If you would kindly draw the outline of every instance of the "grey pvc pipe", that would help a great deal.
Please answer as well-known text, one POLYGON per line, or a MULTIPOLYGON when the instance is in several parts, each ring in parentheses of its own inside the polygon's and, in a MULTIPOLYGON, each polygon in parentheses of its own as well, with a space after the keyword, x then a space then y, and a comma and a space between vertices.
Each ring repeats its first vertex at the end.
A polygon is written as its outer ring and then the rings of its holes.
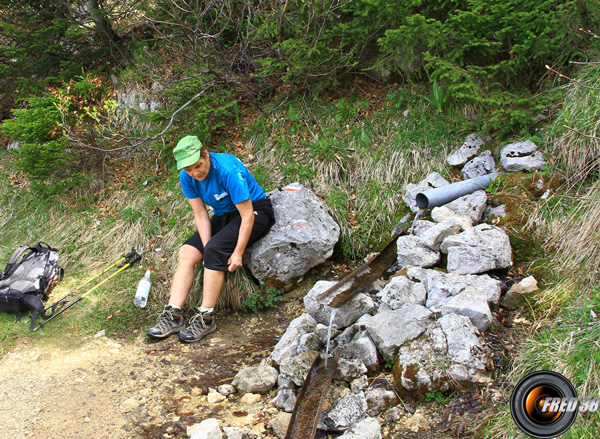
POLYGON ((421 192, 416 194, 416 204, 419 209, 426 209, 444 205, 458 198, 472 193, 478 190, 482 190, 488 187, 491 182, 501 173, 498 172, 458 182, 421 192))

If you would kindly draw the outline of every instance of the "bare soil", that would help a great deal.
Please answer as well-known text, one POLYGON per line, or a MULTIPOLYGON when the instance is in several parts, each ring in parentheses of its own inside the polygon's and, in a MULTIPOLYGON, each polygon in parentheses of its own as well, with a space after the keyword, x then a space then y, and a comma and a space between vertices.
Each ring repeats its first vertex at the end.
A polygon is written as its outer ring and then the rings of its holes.
POLYGON ((35 346, 22 342, 0 360, 0 394, 4 403, 0 415, 0 438, 94 438, 98 439, 187 437, 187 427, 210 417, 218 418, 223 426, 241 426, 260 429, 268 408, 273 413, 269 395, 264 395, 258 403, 250 405, 239 402, 239 395, 231 395, 226 401, 211 404, 207 400, 208 389, 231 381, 237 372, 247 364, 254 364, 267 357, 294 314, 294 307, 288 306, 280 310, 259 314, 226 314, 218 321, 218 330, 202 342, 190 345, 179 342, 176 336, 157 342, 148 340, 144 333, 132 340, 111 339, 104 336, 91 337, 73 348, 55 345, 35 346))

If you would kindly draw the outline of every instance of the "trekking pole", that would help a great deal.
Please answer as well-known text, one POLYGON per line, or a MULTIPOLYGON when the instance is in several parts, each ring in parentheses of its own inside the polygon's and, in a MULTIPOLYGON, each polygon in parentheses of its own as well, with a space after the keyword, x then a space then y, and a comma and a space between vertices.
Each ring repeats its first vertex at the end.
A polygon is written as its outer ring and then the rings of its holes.
MULTIPOLYGON (((111 268, 123 264, 119 269, 97 284, 95 286, 66 305, 57 312, 53 312, 53 314, 34 328, 37 315, 34 311, 30 327, 30 332, 34 332, 41 328, 47 323, 73 306, 96 289, 141 259, 141 257, 134 248, 130 253, 124 256, 97 275, 83 284, 82 286, 87 284, 101 275, 107 272, 111 268)), ((77 290, 73 290, 54 304, 50 305, 48 309, 53 307, 53 306, 72 294, 77 290)))
POLYGON ((46 307, 43 311, 42 315, 51 309, 53 314, 54 313, 58 305, 71 296, 76 292, 81 290, 85 286, 98 278, 115 267, 125 263, 131 258, 133 257, 133 252, 136 250, 132 250, 132 252, 116 260, 111 264, 102 270, 97 274, 79 286, 74 288, 67 294, 46 307))

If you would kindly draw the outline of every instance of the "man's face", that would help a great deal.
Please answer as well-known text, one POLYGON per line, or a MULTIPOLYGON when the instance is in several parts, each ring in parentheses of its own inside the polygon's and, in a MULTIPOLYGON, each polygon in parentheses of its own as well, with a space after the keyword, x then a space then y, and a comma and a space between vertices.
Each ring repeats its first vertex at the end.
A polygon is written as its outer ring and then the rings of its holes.
POLYGON ((184 168, 188 175, 193 178, 200 181, 204 180, 207 177, 210 170, 210 160, 207 153, 206 155, 203 154, 195 164, 189 166, 184 168))

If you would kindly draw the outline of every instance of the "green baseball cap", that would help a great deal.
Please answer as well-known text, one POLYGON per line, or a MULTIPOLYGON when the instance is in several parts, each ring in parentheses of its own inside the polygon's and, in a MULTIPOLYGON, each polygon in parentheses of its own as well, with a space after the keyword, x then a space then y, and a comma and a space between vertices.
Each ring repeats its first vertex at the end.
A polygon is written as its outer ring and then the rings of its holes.
POLYGON ((201 155, 202 142, 195 136, 188 135, 182 138, 174 149, 173 152, 175 158, 177 162, 177 169, 180 170, 188 166, 195 164, 199 159, 201 155))

